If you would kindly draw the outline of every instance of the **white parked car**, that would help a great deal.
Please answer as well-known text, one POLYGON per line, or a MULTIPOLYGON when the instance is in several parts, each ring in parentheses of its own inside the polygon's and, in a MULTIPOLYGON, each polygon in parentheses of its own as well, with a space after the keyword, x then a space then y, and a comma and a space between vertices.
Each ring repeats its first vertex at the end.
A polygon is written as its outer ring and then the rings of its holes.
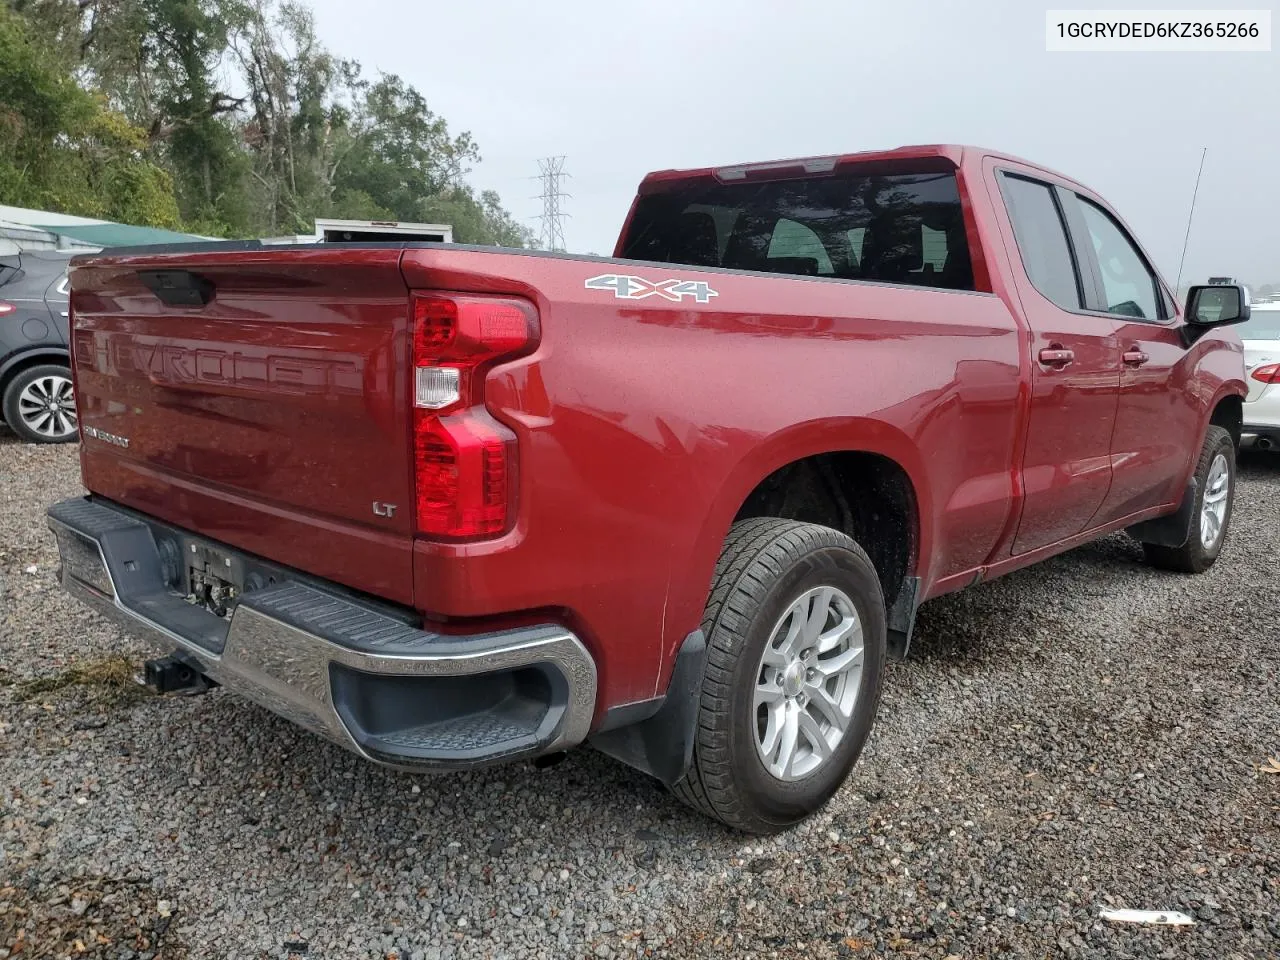
POLYGON ((1250 319, 1238 328, 1243 343, 1249 393, 1243 406, 1243 434, 1255 436, 1256 447, 1266 449, 1280 449, 1280 301, 1265 301, 1253 303, 1250 319))

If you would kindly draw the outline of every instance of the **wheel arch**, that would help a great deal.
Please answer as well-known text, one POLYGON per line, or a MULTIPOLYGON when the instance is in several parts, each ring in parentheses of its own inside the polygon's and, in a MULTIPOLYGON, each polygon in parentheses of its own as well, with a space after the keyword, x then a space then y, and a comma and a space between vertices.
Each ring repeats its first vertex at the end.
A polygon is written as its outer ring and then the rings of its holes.
POLYGON ((31 348, 9 356, 0 363, 0 396, 6 390, 13 377, 25 369, 54 361, 60 362, 70 370, 71 364, 70 352, 65 348, 50 345, 31 348))
MULTIPOLYGON (((803 464, 813 464, 819 477, 826 473, 820 465, 878 464, 882 477, 895 476, 906 499, 909 549, 900 574, 911 588, 910 612, 913 616, 923 558, 930 557, 933 547, 932 500, 924 458, 913 442, 900 429, 880 421, 861 418, 840 418, 796 424, 758 443, 726 475, 695 538, 682 570, 674 571, 668 598, 667 632, 664 638, 664 662, 659 681, 659 690, 666 682, 679 647, 690 631, 697 628, 711 588, 717 558, 734 521, 751 514, 753 500, 779 473, 803 464)), ((902 589, 887 585, 885 603, 892 608, 902 589)), ((809 512, 793 518, 822 522, 809 512)), ((853 535, 846 523, 835 527, 853 535)))
POLYGON ((1199 460, 1210 429, 1216 426, 1227 431, 1232 441, 1233 448, 1239 451, 1243 422, 1243 395, 1229 382, 1222 385, 1208 409, 1208 414, 1196 439, 1183 480, 1182 493, 1177 510, 1170 514, 1143 521, 1128 528, 1130 535, 1143 544, 1157 547, 1181 548, 1194 533, 1195 518, 1193 509, 1197 493, 1196 474, 1199 460))
POLYGON ((1215 399, 1210 409, 1209 417, 1202 434, 1206 432, 1208 426, 1221 426, 1230 433, 1235 447, 1239 449, 1243 424, 1243 396, 1239 393, 1225 388, 1215 399))

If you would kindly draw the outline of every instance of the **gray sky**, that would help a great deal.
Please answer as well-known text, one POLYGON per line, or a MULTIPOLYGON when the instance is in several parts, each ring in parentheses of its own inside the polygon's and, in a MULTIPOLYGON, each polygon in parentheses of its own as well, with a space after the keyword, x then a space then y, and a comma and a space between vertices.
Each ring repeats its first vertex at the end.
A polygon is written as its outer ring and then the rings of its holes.
MULTIPOLYGON (((334 52, 410 80, 456 131, 471 130, 485 159, 470 175, 476 187, 497 189, 514 215, 531 218, 539 212, 536 160, 552 154, 567 154, 567 246, 571 251, 609 254, 639 178, 648 170, 753 161, 937 142, 972 143, 1007 151, 1061 170, 1106 195, 1135 230, 1171 284, 1175 279, 1201 147, 1208 146, 1183 283, 1221 274, 1259 283, 1280 281, 1280 75, 1274 38, 1272 53, 1049 53, 1045 51, 1045 7, 1099 7, 1100 0, 1078 3, 823 0, 651 0, 641 3, 594 0, 475 0, 465 5, 428 0, 313 0, 320 37, 334 52)), ((1273 9, 1273 30, 1280 25, 1274 0, 1227 3, 1193 0, 1197 7, 1273 9)), ((1125 8, 1153 7, 1131 0, 1125 8)))

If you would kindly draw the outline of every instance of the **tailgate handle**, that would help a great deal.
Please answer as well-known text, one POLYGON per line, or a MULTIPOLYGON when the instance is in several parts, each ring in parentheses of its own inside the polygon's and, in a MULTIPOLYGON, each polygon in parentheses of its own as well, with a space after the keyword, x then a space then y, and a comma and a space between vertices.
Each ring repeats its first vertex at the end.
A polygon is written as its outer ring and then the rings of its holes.
POLYGON ((215 285, 206 278, 186 270, 155 270, 153 271, 139 271, 138 275, 141 281, 165 304, 171 306, 206 306, 215 296, 215 285))

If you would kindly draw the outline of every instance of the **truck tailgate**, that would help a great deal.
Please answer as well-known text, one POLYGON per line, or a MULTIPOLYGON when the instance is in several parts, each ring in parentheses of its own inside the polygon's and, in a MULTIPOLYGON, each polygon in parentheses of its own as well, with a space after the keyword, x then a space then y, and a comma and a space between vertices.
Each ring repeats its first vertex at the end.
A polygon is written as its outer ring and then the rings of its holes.
POLYGON ((396 249, 275 248, 95 257, 72 268, 72 335, 84 481, 91 492, 258 555, 398 602, 412 603, 412 482, 407 293, 396 249))

